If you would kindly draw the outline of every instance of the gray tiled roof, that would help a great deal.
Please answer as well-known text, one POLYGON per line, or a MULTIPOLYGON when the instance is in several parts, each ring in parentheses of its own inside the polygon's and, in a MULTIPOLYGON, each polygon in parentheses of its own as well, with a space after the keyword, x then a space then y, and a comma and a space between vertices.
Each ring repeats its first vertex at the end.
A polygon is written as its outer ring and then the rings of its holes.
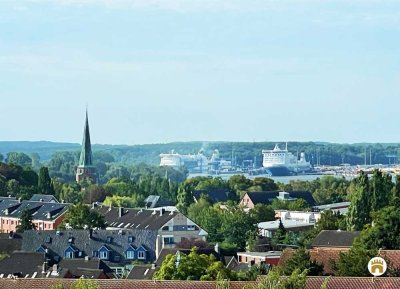
POLYGON ((133 269, 132 269, 127 277, 127 279, 145 280, 149 280, 152 279, 154 272, 155 274, 155 270, 154 268, 153 270, 151 265, 135 265, 133 269))
POLYGON ((0 252, 10 254, 14 251, 21 250, 22 243, 22 239, 20 235, 14 233, 10 239, 10 233, 0 233, 0 252))
POLYGON ((23 278, 27 275, 31 276, 36 272, 41 272, 41 267, 45 261, 45 253, 27 252, 15 252, 5 259, 0 262, 0 274, 8 275, 9 274, 19 273, 23 278))
POLYGON ((104 216, 106 223, 107 227, 134 229, 139 229, 158 230, 162 228, 167 222, 176 216, 179 212, 170 212, 163 210, 162 214, 160 214, 160 210, 153 210, 122 208, 103 206, 95 206, 94 209, 104 216), (122 215, 120 218, 120 210, 122 210, 122 215))
POLYGON ((350 231, 330 230, 324 230, 320 232, 311 245, 311 247, 351 247, 354 240, 354 239, 360 235, 360 231, 350 231))
POLYGON ((52 202, 59 203, 57 199, 52 195, 38 194, 34 194, 30 199, 30 201, 45 202, 52 202))
POLYGON ((34 220, 54 220, 67 211, 70 205, 69 204, 53 203, 46 202, 26 201, 19 202, 18 200, 0 200, 0 216, 5 217, 5 216, 9 217, 20 218, 23 210, 28 209, 32 212, 32 216, 34 220))
POLYGON ((59 264, 59 268, 69 271, 74 277, 86 276, 86 278, 93 278, 97 277, 103 273, 111 276, 112 278, 113 273, 112 269, 108 266, 102 260, 98 259, 92 259, 88 260, 82 259, 63 259, 59 264))
POLYGON ((70 246, 69 239, 72 238, 73 242, 73 247, 82 252, 80 258, 84 258, 86 256, 93 257, 93 251, 98 251, 104 244, 111 251, 110 260, 106 262, 109 265, 127 264, 133 262, 130 260, 125 260, 125 254, 126 250, 131 244, 138 249, 142 245, 148 252, 148 260, 151 261, 155 260, 155 247, 157 235, 157 231, 151 230, 121 230, 122 234, 117 230, 94 230, 90 239, 89 230, 73 230, 57 231, 44 231, 31 231, 23 232, 23 241, 22 250, 27 251, 34 252, 41 246, 48 250, 49 256, 55 261, 57 261, 57 255, 60 260, 64 257, 64 251, 70 246), (130 236, 134 237, 132 243, 128 241, 130 236), (111 243, 108 242, 108 237, 111 237, 111 243), (48 239, 51 238, 51 242, 47 244, 48 239), (114 258, 119 255, 119 260, 114 258))
MULTIPOLYGON (((260 192, 247 192, 247 194, 255 205, 260 203, 261 204, 271 204, 273 200, 279 197, 279 191, 264 191, 260 192)), ((311 206, 315 206, 316 203, 312 195, 309 191, 291 191, 287 192, 291 198, 298 199, 303 199, 311 206)))

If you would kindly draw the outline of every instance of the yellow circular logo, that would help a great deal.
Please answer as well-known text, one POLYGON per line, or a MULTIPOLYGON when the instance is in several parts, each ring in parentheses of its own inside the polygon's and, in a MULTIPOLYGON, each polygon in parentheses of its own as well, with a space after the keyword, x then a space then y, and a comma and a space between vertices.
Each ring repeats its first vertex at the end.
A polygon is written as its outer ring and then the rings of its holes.
POLYGON ((387 268, 387 264, 385 260, 383 258, 379 257, 375 257, 370 260, 368 264, 368 269, 371 274, 376 277, 381 276, 386 273, 387 268))

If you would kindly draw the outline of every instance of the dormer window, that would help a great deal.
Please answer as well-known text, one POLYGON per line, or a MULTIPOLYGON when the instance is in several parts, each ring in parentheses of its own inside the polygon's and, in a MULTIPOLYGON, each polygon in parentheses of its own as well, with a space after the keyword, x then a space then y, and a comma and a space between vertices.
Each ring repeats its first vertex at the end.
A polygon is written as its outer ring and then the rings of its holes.
POLYGON ((64 257, 67 259, 71 259, 75 258, 76 254, 79 251, 77 250, 72 246, 69 246, 69 248, 68 246, 64 252, 64 257))
POLYGON ((136 257, 136 248, 134 246, 130 245, 127 249, 125 253, 126 253, 126 259, 131 260, 135 259, 136 257))
POLYGON ((108 260, 109 258, 109 252, 105 251, 101 251, 99 255, 100 259, 104 260, 108 260))
POLYGON ((107 243, 112 243, 113 238, 111 236, 107 236, 107 243))
POLYGON ((126 253, 126 257, 128 260, 132 260, 135 259, 135 252, 133 251, 127 251, 126 253))
POLYGON ((99 256, 99 258, 103 260, 109 260, 110 256, 110 251, 106 245, 104 245, 98 250, 99 256))
POLYGON ((140 260, 146 260, 147 258, 147 252, 146 248, 145 248, 143 246, 139 247, 136 251, 137 255, 137 259, 140 260))
POLYGON ((134 238, 132 237, 134 236, 128 236, 128 241, 129 243, 133 243, 134 238))

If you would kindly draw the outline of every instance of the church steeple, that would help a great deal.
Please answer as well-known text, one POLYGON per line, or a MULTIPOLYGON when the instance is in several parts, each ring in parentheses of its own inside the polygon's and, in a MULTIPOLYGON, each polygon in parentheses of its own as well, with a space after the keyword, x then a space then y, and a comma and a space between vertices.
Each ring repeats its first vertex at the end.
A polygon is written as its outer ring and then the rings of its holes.
POLYGON ((84 129, 82 144, 81 152, 79 162, 79 166, 82 167, 92 166, 92 153, 91 148, 90 133, 89 128, 88 113, 86 108, 86 117, 84 129))
POLYGON ((86 116, 84 129, 83 136, 81 152, 79 161, 76 174, 76 180, 78 183, 85 179, 90 181, 93 183, 97 183, 96 169, 92 162, 92 155, 90 135, 89 126, 88 113, 86 108, 86 116))

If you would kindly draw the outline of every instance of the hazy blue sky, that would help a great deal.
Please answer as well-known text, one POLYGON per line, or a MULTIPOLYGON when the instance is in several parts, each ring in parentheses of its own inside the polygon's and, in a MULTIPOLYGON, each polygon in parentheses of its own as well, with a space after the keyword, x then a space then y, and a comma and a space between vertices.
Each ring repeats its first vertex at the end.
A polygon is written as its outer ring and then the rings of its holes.
POLYGON ((129 144, 195 140, 276 141, 297 140, 301 141, 316 140, 340 142, 400 142, 400 1, 340 0, 133 0, 1 0, 0 9, 0 140, 42 140, 81 142, 85 108, 88 103, 93 143, 129 144))

